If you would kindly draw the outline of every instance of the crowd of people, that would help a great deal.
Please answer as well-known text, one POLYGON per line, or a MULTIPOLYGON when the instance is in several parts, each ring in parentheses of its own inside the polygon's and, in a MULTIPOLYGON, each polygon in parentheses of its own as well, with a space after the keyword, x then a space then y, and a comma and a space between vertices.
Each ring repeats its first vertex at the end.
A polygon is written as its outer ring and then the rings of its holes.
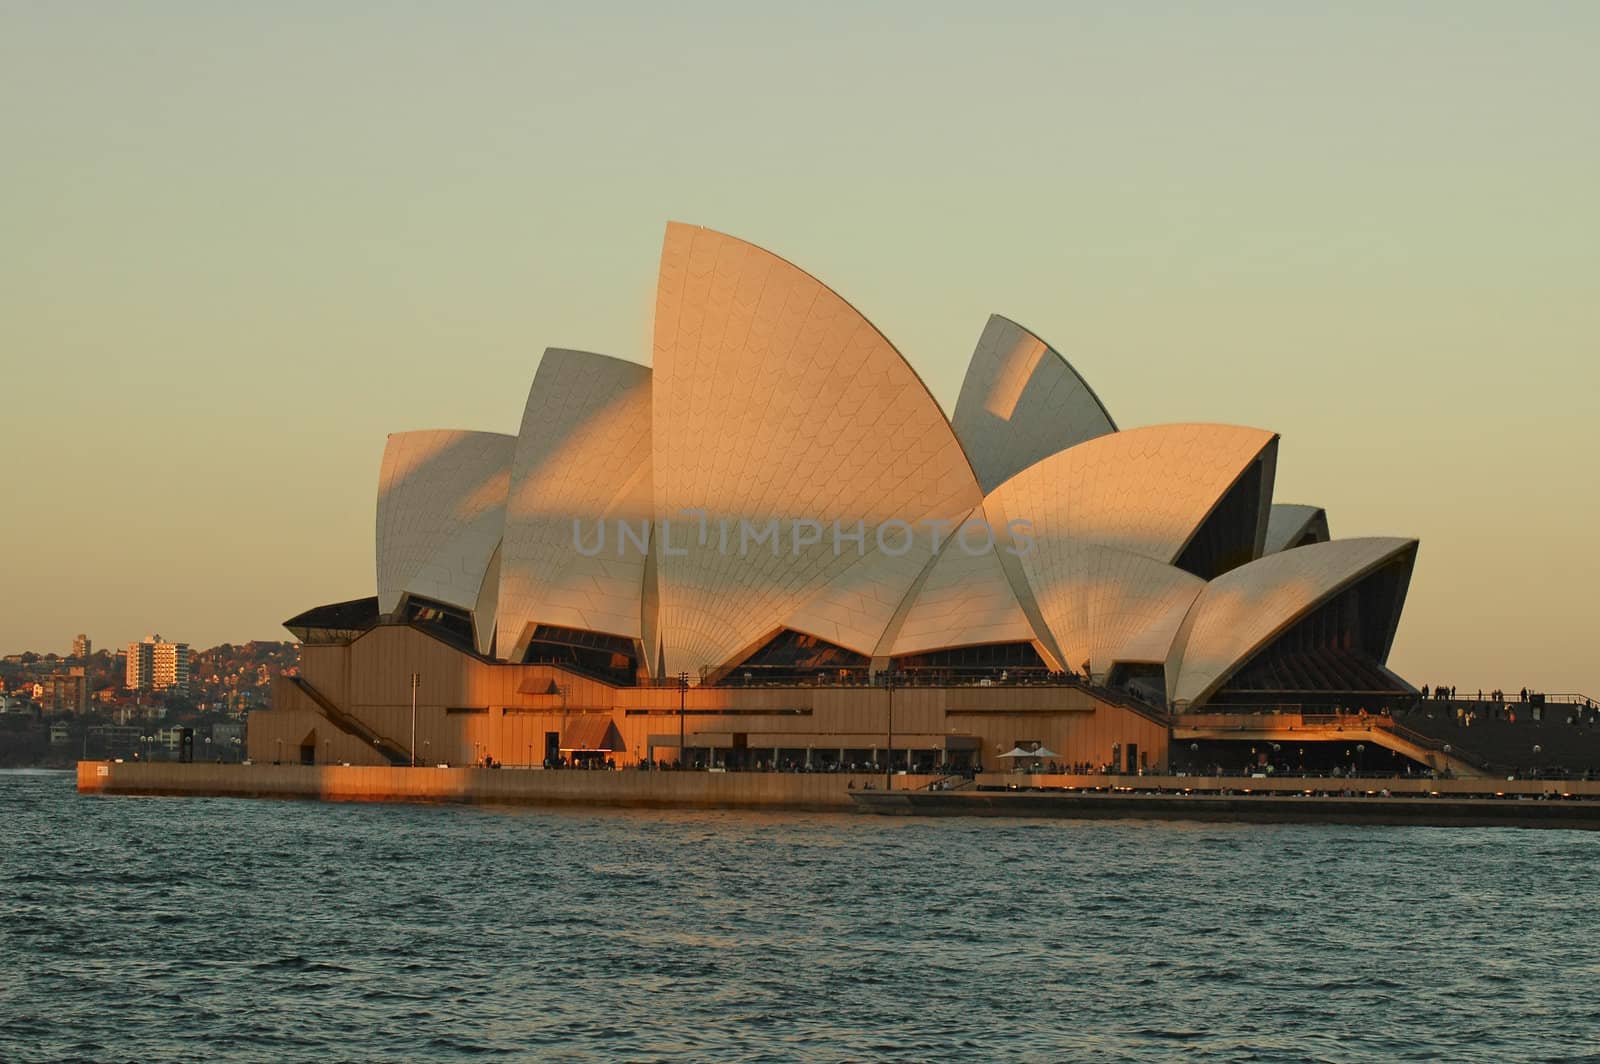
MULTIPOLYGON (((1429 701, 1463 701, 1495 703, 1506 705, 1527 705, 1536 706, 1546 703, 1547 694, 1524 687, 1515 693, 1517 697, 1513 701, 1503 689, 1484 690, 1479 688, 1476 692, 1460 693, 1455 685, 1432 685, 1424 684, 1420 690, 1421 699, 1429 701)), ((1574 704, 1590 709, 1600 708, 1594 700, 1585 697, 1574 704)))

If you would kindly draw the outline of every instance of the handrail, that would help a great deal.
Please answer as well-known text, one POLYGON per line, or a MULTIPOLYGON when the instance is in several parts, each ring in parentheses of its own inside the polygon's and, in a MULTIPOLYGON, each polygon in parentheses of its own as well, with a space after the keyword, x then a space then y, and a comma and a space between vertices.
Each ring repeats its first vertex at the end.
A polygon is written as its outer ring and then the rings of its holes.
POLYGON ((1248 714, 1236 713, 1191 713, 1174 715, 1174 726, 1181 727, 1242 731, 1252 730, 1252 726, 1285 729, 1333 727, 1337 730, 1385 731, 1416 746, 1452 757, 1480 769, 1488 769, 1489 762, 1476 754, 1460 749, 1449 742, 1408 727, 1391 716, 1383 714, 1311 714, 1273 710, 1248 714))
POLYGON ((1520 697, 1521 692, 1502 692, 1502 698, 1496 699, 1491 697, 1492 689, 1481 692, 1463 692, 1453 697, 1439 697, 1431 692, 1428 698, 1417 697, 1420 703, 1425 704, 1433 703, 1481 705, 1530 706, 1534 704, 1532 700, 1536 695, 1545 704, 1579 705, 1588 708, 1600 708, 1600 701, 1581 693, 1549 693, 1529 689, 1527 701, 1520 697))
POLYGON ((308 681, 298 675, 287 677, 317 705, 327 719, 342 730, 368 744, 393 764, 400 765, 412 763, 412 755, 406 747, 378 733, 356 717, 341 708, 308 681))

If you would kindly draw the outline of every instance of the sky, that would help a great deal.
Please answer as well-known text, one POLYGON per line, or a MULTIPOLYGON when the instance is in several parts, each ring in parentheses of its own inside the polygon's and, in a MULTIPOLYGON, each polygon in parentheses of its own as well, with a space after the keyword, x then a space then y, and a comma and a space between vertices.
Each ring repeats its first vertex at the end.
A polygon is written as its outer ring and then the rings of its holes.
POLYGON ((799 263, 861 309, 905 354, 949 413, 973 345, 990 312, 1020 320, 1067 355, 1124 427, 1173 421, 1227 421, 1281 432, 1277 499, 1327 506, 1334 536, 1405 534, 1423 542, 1391 665, 1415 683, 1600 694, 1597 458, 1600 444, 1600 7, 1592 4, 842 4, 0 3, 0 650, 66 651, 79 630, 110 647, 156 632, 197 645, 288 637, 279 622, 314 604, 372 594, 375 481, 386 432, 430 427, 515 431, 540 352, 570 346, 648 362, 655 272, 667 219, 708 225, 799 263))

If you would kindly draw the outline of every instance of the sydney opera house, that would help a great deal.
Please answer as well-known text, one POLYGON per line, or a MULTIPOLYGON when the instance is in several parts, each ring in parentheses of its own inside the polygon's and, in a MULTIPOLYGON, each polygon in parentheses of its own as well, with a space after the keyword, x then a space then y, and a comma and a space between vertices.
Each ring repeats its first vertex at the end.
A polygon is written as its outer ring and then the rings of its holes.
POLYGON ((516 435, 452 429, 389 435, 377 484, 375 597, 315 607, 285 622, 303 645, 300 675, 277 684, 273 708, 251 717, 250 754, 261 759, 379 763, 683 762, 732 768, 795 764, 993 765, 1000 751, 1044 745, 1064 763, 1139 772, 1168 766, 1175 716, 1232 707, 1289 706, 1379 710, 1413 691, 1386 667, 1418 546, 1411 538, 1332 539, 1322 508, 1274 501, 1278 438, 1271 430, 1202 423, 1120 428, 1103 400, 1054 347, 998 314, 981 331, 952 416, 947 416, 906 358, 849 303, 795 265, 746 242, 704 228, 670 223, 661 255, 650 366, 581 350, 547 349, 538 365, 516 435))

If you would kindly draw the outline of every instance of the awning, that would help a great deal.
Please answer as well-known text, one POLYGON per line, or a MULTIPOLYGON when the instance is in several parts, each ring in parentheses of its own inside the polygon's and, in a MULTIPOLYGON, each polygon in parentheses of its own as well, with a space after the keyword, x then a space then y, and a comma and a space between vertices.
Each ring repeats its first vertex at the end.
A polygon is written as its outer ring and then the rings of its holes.
POLYGON ((625 749, 611 715, 593 715, 573 718, 564 723, 558 749, 565 752, 612 752, 625 749))
POLYGON ((530 676, 522 681, 518 688, 518 693, 532 695, 557 695, 561 693, 559 687, 553 679, 541 678, 537 676, 530 676))

